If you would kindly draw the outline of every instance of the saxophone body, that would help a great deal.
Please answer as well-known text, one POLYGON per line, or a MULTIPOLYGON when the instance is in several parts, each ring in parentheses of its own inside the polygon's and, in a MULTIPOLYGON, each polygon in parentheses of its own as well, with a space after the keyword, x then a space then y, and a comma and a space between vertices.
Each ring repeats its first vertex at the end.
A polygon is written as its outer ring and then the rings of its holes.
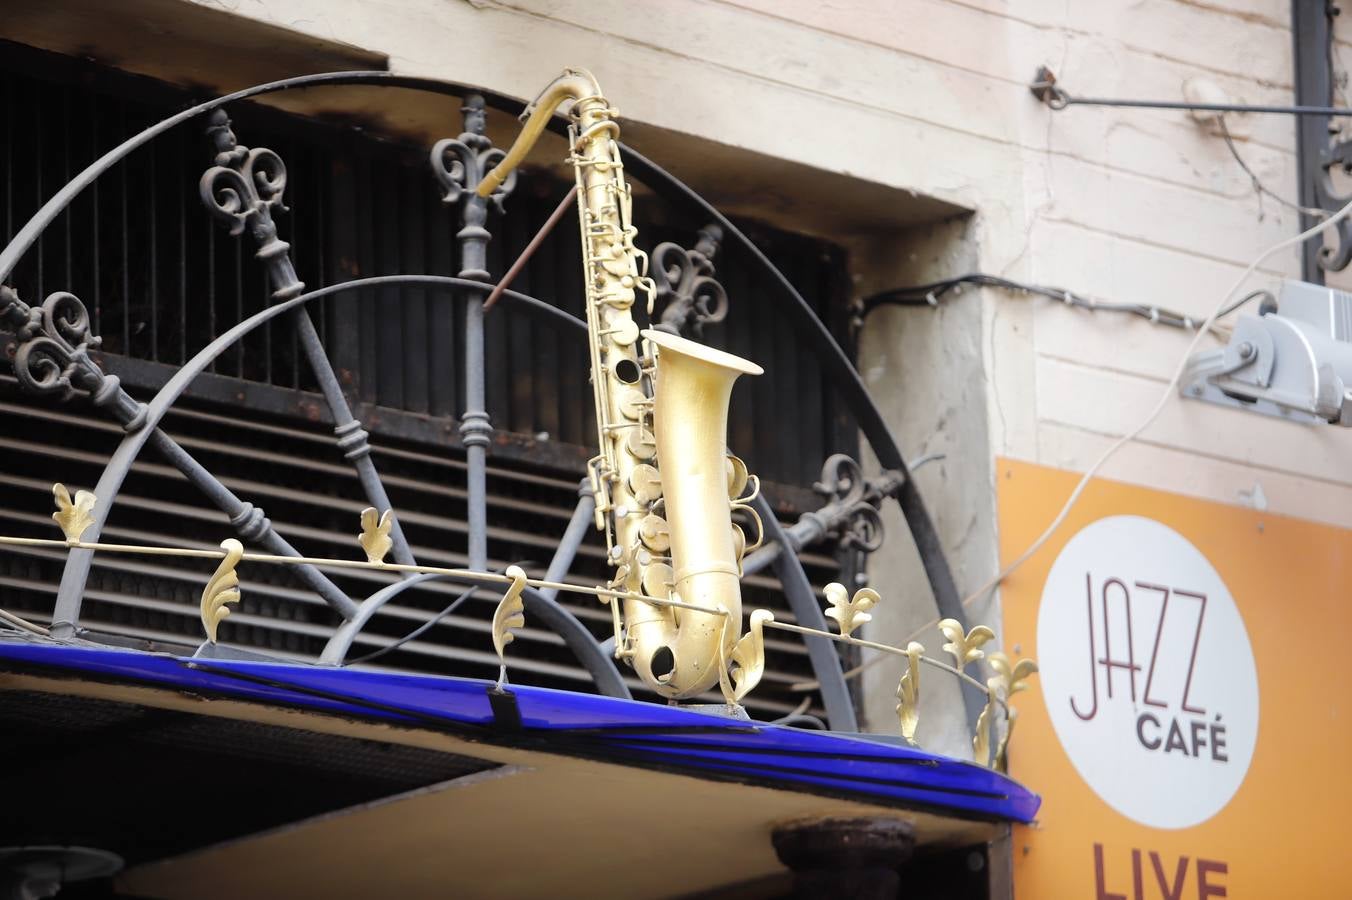
POLYGON ((571 99, 569 141, 577 185, 591 371, 599 452, 588 464, 597 527, 606 534, 608 559, 615 571, 609 587, 624 596, 610 601, 616 626, 616 656, 627 661, 647 686, 671 700, 694 697, 718 684, 741 633, 740 562, 747 541, 732 519, 732 508, 751 499, 742 495, 755 480, 740 461, 726 453, 727 414, 732 384, 739 375, 762 373, 754 363, 680 337, 639 328, 632 311, 641 296, 650 312, 655 287, 646 274, 647 256, 635 246, 636 231, 631 220, 632 197, 619 153, 617 116, 588 72, 569 68, 527 108, 522 135, 477 190, 487 197, 524 157, 558 106, 571 99))

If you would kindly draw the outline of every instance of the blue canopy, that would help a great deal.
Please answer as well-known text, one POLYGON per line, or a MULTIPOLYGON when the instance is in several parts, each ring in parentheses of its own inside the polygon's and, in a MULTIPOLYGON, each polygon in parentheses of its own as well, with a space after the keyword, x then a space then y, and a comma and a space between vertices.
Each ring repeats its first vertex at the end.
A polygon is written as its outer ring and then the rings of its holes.
POLYGON ((493 682, 465 678, 387 673, 295 664, 180 657, 136 651, 0 641, 0 669, 48 672, 100 681, 124 682, 452 732, 467 738, 616 763, 847 797, 866 802, 927 810, 955 817, 1027 822, 1037 813, 1041 798, 1004 775, 974 764, 899 745, 882 737, 814 731, 741 720, 676 707, 512 684, 495 696, 493 682))

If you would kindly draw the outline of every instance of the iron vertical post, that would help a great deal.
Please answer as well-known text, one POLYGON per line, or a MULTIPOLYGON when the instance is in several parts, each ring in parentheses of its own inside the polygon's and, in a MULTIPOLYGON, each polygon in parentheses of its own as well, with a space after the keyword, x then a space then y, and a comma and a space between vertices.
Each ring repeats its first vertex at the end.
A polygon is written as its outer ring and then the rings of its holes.
MULTIPOLYGON (((1331 101, 1331 84, 1329 60, 1330 21, 1327 3, 1308 0, 1291 0, 1291 28, 1293 44, 1295 103, 1299 105, 1324 105, 1331 101)), ((1329 116, 1297 116, 1296 125, 1299 189, 1299 203, 1308 208, 1321 207, 1319 185, 1330 141, 1329 116)), ((1323 285, 1325 279, 1320 257, 1323 241, 1311 240, 1302 244, 1302 280, 1323 285)), ((1313 217, 1301 214, 1301 230, 1311 228, 1317 222, 1313 217)))
MULTIPOLYGON (((459 430, 467 454, 468 554, 470 569, 487 568, 486 456, 493 428, 486 407, 484 368, 484 296, 477 292, 467 295, 465 303, 465 407, 459 430)), ((466 190, 461 208, 461 228, 457 235, 461 260, 459 277, 488 282, 487 245, 491 236, 485 226, 489 200, 466 190)), ((480 155, 490 147, 485 135, 484 97, 478 94, 468 94, 462 108, 465 129, 459 140, 474 152, 474 162, 481 168, 485 159, 480 155)), ((483 172, 466 172, 466 180, 476 183, 482 178, 483 172)))

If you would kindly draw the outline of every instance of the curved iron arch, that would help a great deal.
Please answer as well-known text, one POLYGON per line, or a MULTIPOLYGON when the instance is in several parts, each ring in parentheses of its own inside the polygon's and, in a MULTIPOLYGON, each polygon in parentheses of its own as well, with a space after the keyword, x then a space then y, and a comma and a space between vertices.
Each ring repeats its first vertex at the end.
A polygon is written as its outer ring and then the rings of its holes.
MULTIPOLYGON (((935 528, 895 440, 854 367, 799 292, 746 235, 693 190, 637 151, 623 146, 629 170, 665 200, 688 212, 697 213, 723 227, 725 236, 738 244, 769 279, 773 288, 787 304, 793 324, 815 347, 882 466, 896 473, 891 495, 896 497, 918 549, 941 616, 965 620, 953 578, 935 528)), ((0 252, 0 283, 9 278, 18 262, 51 222, 89 185, 127 155, 177 125, 234 101, 286 90, 365 83, 456 96, 477 92, 492 108, 517 113, 525 107, 521 101, 460 83, 377 71, 357 71, 301 76, 250 87, 197 105, 156 123, 104 154, 68 182, 41 207, 0 252)), ((88 574, 88 551, 75 550, 67 570, 72 585, 88 574), (84 554, 83 574, 76 576, 76 554, 84 554)), ((963 692, 969 718, 974 718, 982 702, 973 692, 963 692)), ((843 684, 837 659, 834 673, 817 672, 824 685, 829 680, 843 684)), ((356 284, 351 281, 302 296, 307 300, 337 288, 356 284)), ((566 130, 566 120, 557 116, 549 126, 559 134, 566 130)), ((462 288, 485 290, 483 283, 460 279, 462 288)), ((278 314, 285 310, 281 304, 263 312, 278 314)), ((367 279, 365 285, 396 282, 367 279)), ((62 596, 67 596, 67 578, 63 575, 62 596)), ((148 435, 154 428, 138 428, 136 433, 148 435)), ((124 443, 114 457, 121 463, 124 443)), ((236 333, 237 326, 216 340, 236 333)), ((394 280, 407 276, 382 276, 394 280)))

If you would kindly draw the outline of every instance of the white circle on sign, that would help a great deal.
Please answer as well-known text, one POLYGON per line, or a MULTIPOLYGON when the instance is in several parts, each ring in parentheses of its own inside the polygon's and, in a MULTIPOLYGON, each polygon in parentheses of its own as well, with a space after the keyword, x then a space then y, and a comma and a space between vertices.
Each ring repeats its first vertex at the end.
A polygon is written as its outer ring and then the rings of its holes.
POLYGON ((1227 805, 1245 778, 1255 747, 1259 722, 1259 693, 1255 662, 1243 621, 1227 587, 1209 561, 1185 538, 1160 522, 1137 516, 1114 516, 1095 521, 1076 534, 1060 552, 1045 583, 1038 619, 1038 678, 1055 732, 1081 777, 1113 809, 1142 825, 1165 829, 1186 828, 1208 820, 1227 805))

